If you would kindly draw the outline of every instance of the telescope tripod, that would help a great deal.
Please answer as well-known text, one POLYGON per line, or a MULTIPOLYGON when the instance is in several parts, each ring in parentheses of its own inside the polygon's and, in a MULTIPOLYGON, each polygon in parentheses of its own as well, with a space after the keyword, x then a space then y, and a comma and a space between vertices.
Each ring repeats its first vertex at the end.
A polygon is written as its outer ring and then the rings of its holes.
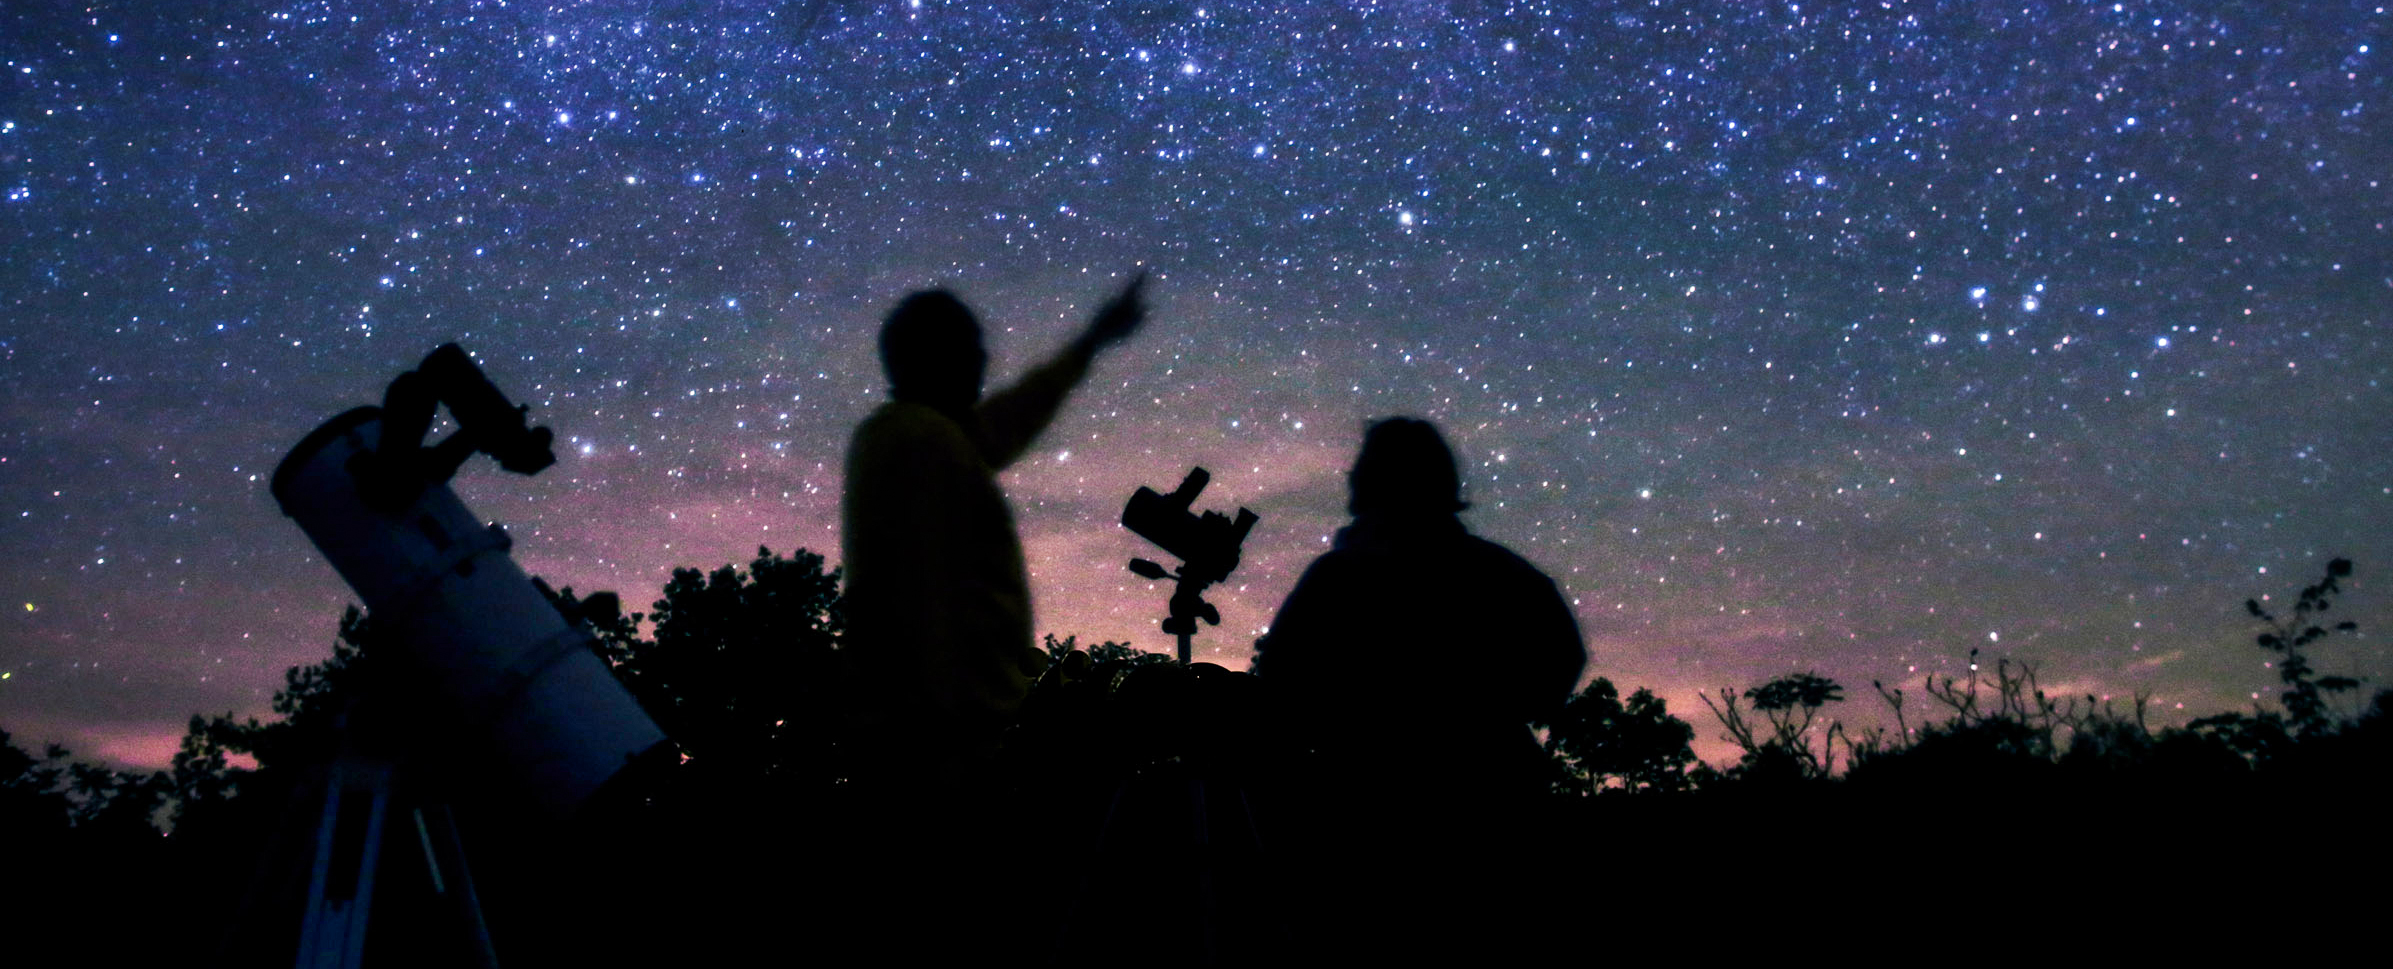
MULTIPOLYGON (((364 962, 366 937, 381 873, 390 860, 384 851, 396 837, 419 850, 435 906, 446 911, 459 953, 452 953, 458 964, 494 969, 498 964, 454 818, 447 805, 424 797, 399 764, 347 747, 323 772, 320 783, 301 793, 314 796, 314 824, 306 830, 306 885, 294 965, 302 969, 356 969, 364 962)), ((283 837, 298 838, 300 832, 287 829, 283 837)))

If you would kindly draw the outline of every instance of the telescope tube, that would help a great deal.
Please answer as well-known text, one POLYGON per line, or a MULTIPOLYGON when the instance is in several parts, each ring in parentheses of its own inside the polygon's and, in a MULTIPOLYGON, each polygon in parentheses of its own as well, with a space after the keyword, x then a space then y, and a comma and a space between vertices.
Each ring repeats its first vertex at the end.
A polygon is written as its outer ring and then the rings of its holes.
POLYGON ((306 436, 278 466, 271 487, 275 497, 415 664, 427 672, 442 709, 463 719, 464 735, 484 743, 517 793, 551 816, 568 819, 611 776, 667 738, 588 646, 589 633, 566 620, 508 554, 512 543, 502 528, 473 516, 445 482, 429 482, 410 503, 391 512, 378 511, 361 496, 358 474, 375 474, 372 458, 381 429, 381 408, 359 407, 335 417, 306 436))

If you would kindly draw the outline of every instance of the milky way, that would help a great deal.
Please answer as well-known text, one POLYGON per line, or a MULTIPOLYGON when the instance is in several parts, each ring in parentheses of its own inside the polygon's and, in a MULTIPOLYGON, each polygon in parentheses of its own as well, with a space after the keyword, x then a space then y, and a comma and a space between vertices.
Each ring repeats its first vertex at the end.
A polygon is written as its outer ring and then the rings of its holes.
POLYGON ((2168 720, 2244 706, 2274 687, 2241 600, 2298 589, 2338 554, 2359 562, 2348 604, 2364 628, 2319 655, 2323 671, 2388 675, 2377 570, 2393 567, 2393 420, 2387 419, 2393 198, 2384 6, 2149 3, 888 3, 9 3, 0 28, 0 728, 127 764, 160 765, 193 712, 262 712, 285 667, 325 657, 346 590, 267 495, 266 474, 300 435, 453 339, 560 436, 560 463, 535 479, 470 469, 456 487, 481 515, 509 524, 527 570, 644 604, 671 570, 805 547, 836 557, 841 449, 883 390, 871 340, 881 312, 912 287, 952 285, 983 312, 1001 380, 1060 345, 1137 263, 1157 272, 1149 328, 1107 357, 1008 485, 1032 561, 1040 629, 1161 649, 1164 593, 1123 570, 1143 544, 1113 524, 1128 493, 1205 464, 1216 478, 1200 505, 1263 515, 1199 657, 1241 667, 1278 601, 1343 520, 1343 473, 1367 417, 1408 412, 1438 421, 1467 459, 1471 526, 1556 574, 1588 634, 1593 674, 1658 689, 1683 716, 1699 691, 1814 668, 1851 688, 1847 717, 1879 715, 1865 685, 1958 670, 1971 648, 2035 662, 2055 693, 2151 694, 2168 720))

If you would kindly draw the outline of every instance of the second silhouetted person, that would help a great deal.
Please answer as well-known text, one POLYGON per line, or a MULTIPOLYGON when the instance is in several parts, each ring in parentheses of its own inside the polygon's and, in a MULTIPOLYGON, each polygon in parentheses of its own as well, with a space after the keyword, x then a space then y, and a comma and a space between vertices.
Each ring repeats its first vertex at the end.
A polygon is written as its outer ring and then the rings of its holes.
POLYGON ((1507 797, 1543 787, 1545 758, 1527 724, 1545 718, 1567 700, 1587 660, 1574 615, 1552 580, 1517 554, 1468 532, 1457 515, 1465 506, 1455 457, 1433 424, 1399 416, 1370 426, 1348 480, 1353 523, 1337 533, 1332 549, 1309 565, 1257 646, 1255 669, 1279 697, 1295 742, 1363 772, 1396 771, 1406 789, 1446 795, 1507 797))

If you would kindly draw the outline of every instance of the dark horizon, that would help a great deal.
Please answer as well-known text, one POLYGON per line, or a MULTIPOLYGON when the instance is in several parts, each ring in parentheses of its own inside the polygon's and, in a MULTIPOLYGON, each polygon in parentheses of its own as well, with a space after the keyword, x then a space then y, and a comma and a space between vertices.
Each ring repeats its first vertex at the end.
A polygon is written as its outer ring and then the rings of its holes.
MULTIPOLYGON (((882 392, 872 327, 908 289, 951 285, 983 312, 1000 379, 1055 348, 1138 261, 1156 269, 1148 329, 1105 360, 1006 485, 1032 566, 1038 630, 1161 651, 1164 592, 1122 569, 1147 546, 1114 524, 1131 490, 1212 468, 1204 506, 1262 514, 1196 655, 1233 668, 1343 515, 1344 474, 1367 418, 1411 412, 1438 422, 1464 457, 1470 528, 1517 550, 1560 581, 1589 640, 1589 674, 1665 696, 1713 762, 1729 755, 1694 697, 1810 669, 1852 686, 1957 671, 1972 647, 2037 663, 2054 694, 2153 692, 2167 722, 2247 707, 2278 689, 2242 601, 2291 595, 2339 556, 2358 563, 2346 602, 2362 633, 2317 655, 2319 670, 2387 679, 2379 569, 2393 565, 2387 178, 2381 10, 2301 10, 2292 21, 2171 3, 1853 12, 1790 4, 1710 15, 1659 11, 1275 10, 1251 4, 1069 5, 1019 20, 1002 7, 931 3, 797 16, 730 3, 699 20, 507 7, 456 13, 237 3, 137 20, 13 7, 0 34, 0 548, 0 729, 118 765, 160 767, 193 713, 262 713, 285 668, 323 660, 349 593, 265 493, 271 468, 303 434, 453 339, 559 436, 559 465, 530 480, 471 465, 456 487, 475 512, 510 526, 526 571, 643 607, 674 567, 745 562, 759 545, 837 556, 841 449, 882 392)), ((1860 721, 1880 705, 1856 688, 1838 713, 1860 721)))

